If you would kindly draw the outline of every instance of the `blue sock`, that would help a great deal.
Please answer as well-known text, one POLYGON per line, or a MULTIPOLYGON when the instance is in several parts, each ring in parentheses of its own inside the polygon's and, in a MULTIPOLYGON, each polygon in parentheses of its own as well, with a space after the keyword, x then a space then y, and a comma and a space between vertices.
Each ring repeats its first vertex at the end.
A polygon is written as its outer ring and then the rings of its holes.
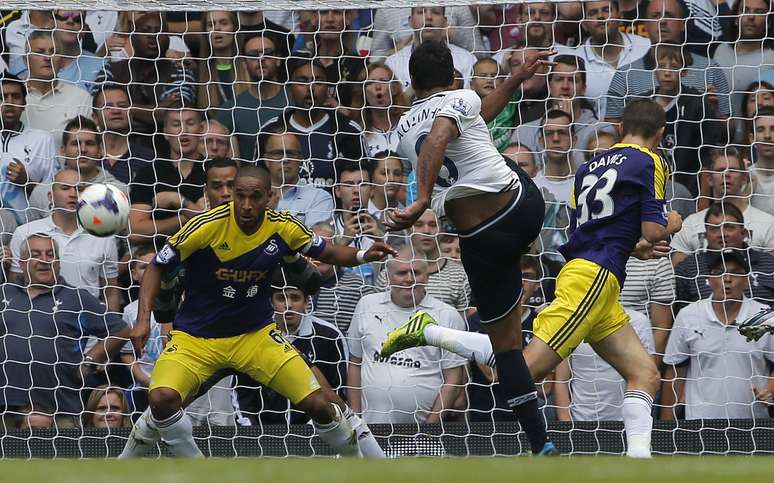
POLYGON ((533 454, 541 451, 548 440, 544 418, 539 409, 536 389, 521 350, 515 349, 510 351, 495 354, 496 365, 500 386, 506 396, 508 404, 518 420, 522 428, 527 435, 533 454))

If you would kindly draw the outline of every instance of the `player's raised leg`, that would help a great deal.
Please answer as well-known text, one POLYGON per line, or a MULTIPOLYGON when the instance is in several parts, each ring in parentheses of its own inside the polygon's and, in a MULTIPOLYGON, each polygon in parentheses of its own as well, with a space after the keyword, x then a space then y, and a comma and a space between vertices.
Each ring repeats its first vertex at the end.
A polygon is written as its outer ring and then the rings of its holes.
POLYGON ((653 420, 651 414, 654 399, 660 380, 660 375, 653 359, 647 352, 632 327, 627 324, 598 342, 591 344, 595 351, 607 362, 619 372, 626 382, 626 390, 623 403, 623 415, 627 441, 627 456, 638 458, 649 458, 651 454, 651 436, 653 420))

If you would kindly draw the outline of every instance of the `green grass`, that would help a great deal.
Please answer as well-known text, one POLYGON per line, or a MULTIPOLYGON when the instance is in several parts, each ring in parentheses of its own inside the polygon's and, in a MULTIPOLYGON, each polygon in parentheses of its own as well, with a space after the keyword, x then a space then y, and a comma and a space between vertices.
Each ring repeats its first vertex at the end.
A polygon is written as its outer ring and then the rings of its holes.
POLYGON ((648 461, 636 461, 615 457, 588 457, 541 459, 521 457, 517 458, 411 458, 386 461, 315 459, 256 459, 187 461, 170 459, 125 461, 109 460, 60 460, 0 461, 0 483, 232 483, 262 482, 269 483, 345 482, 374 483, 442 482, 449 483, 535 483, 540 482, 573 483, 587 482, 708 483, 734 483, 745 480, 756 481, 774 481, 774 457, 661 457, 648 461))

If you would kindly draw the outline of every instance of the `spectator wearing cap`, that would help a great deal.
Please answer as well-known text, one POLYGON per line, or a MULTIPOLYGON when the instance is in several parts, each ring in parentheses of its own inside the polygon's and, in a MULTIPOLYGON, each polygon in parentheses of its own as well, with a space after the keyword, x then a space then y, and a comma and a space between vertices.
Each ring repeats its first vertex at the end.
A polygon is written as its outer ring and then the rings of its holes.
POLYGON ((771 399, 774 388, 774 373, 771 369, 774 358, 774 336, 766 335, 757 341, 747 341, 737 330, 736 325, 767 306, 744 296, 744 291, 749 283, 749 261, 742 251, 728 249, 714 255, 709 263, 710 273, 709 282, 712 294, 710 298, 691 303, 678 314, 667 347, 664 363, 673 366, 668 369, 662 389, 661 419, 674 419, 679 405, 684 405, 686 419, 709 419, 764 418, 768 416, 767 405, 762 401, 771 399))
MULTIPOLYGON (((701 183, 700 191, 712 199, 735 205, 742 212, 744 219, 744 226, 747 231, 748 239, 747 244, 754 249, 768 251, 774 250, 774 217, 767 213, 751 205, 749 175, 744 161, 738 151, 731 147, 723 149, 713 150, 708 183, 701 183)), ((707 208, 686 218, 683 222, 683 228, 672 238, 671 245, 676 251, 671 255, 672 263, 676 265, 688 256, 706 246, 706 227, 705 220, 707 208)))
POLYGON ((677 298, 675 309, 679 310, 687 304, 710 296, 712 292, 709 281, 710 277, 710 261, 722 250, 730 249, 745 253, 750 263, 749 286, 744 288, 745 296, 768 305, 774 304, 774 256, 762 251, 749 248, 746 242, 748 238, 743 215, 737 207, 729 203, 715 203, 708 209, 705 218, 705 231, 706 248, 691 255, 675 267, 677 298))
POLYGON ((301 141, 301 151, 306 162, 302 165, 301 176, 317 187, 332 189, 338 175, 333 164, 339 159, 357 161, 364 157, 365 150, 362 130, 356 123, 334 109, 325 107, 329 97, 327 81, 327 71, 318 60, 307 57, 294 57, 288 64, 288 70, 294 107, 286 108, 282 114, 267 121, 261 128, 259 139, 259 146, 263 146, 267 132, 276 132, 280 129, 297 134, 301 141))
POLYGON ((300 172, 303 159, 300 136, 294 133, 285 131, 283 127, 274 124, 267 132, 263 133, 263 143, 261 147, 261 161, 266 167, 270 173, 272 188, 278 195, 277 210, 290 212, 308 226, 331 220, 335 206, 332 196, 328 191, 314 186, 305 179, 300 179, 300 172))
POLYGON ((251 161, 256 159, 256 141, 261 126, 271 119, 282 114, 285 108, 293 103, 289 86, 284 83, 284 65, 286 56, 277 45, 278 39, 267 32, 265 35, 255 35, 247 39, 244 44, 242 56, 238 58, 238 62, 244 64, 250 80, 247 90, 237 95, 234 99, 226 101, 219 110, 217 120, 225 126, 237 137, 239 144, 239 151, 243 159, 251 161))
MULTIPOLYGON (((282 334, 305 358, 315 371, 321 373, 333 390, 344 396, 347 383, 347 366, 349 355, 346 341, 342 333, 336 326, 309 313, 308 309, 311 293, 299 276, 287 270, 275 270, 271 276, 272 299, 277 327, 282 334)), ((237 395, 239 424, 245 425, 276 424, 280 423, 301 424, 308 422, 309 418, 281 395, 265 387, 259 389, 254 381, 241 375, 238 378, 237 395)))

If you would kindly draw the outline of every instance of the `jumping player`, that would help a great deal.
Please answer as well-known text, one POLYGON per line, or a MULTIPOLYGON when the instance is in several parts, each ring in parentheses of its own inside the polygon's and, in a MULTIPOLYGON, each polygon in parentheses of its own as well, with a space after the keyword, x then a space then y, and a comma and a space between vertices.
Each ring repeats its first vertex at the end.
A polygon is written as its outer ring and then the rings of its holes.
MULTIPOLYGON (((650 441, 652 426, 651 407, 659 382, 659 371, 639 340, 618 300, 625 277, 625 266, 630 254, 653 257, 664 252, 657 244, 682 228, 682 220, 674 210, 665 216, 665 194, 668 166, 654 151, 662 139, 665 123, 664 109, 651 100, 642 100, 628 104, 623 115, 623 140, 608 151, 586 162, 576 173, 571 206, 570 239, 560 250, 567 261, 557 279, 554 301, 538 315, 534 323, 534 337, 524 353, 532 377, 539 380, 544 378, 584 340, 590 343, 596 352, 619 372, 627 384, 623 405, 623 415, 628 445, 627 456, 643 458, 650 457, 650 441)), ((381 355, 386 357, 399 350, 425 344, 436 345, 470 358, 485 362, 491 349, 480 335, 438 327, 426 313, 418 312, 408 323, 389 334, 381 355)), ((491 246, 498 250, 488 255, 495 259, 501 257, 501 247, 491 246)), ((501 372, 496 346, 493 342, 495 364, 501 372)), ((507 267, 503 265, 490 270, 501 272, 507 267)), ((499 279, 490 276, 492 289, 499 279)), ((467 253, 463 246, 463 262, 467 253)))
POLYGON ((453 60, 448 47, 441 42, 427 41, 414 50, 409 61, 409 72, 417 98, 410 111, 403 115, 396 129, 399 140, 399 151, 411 161, 417 174, 417 200, 402 210, 387 210, 384 223, 392 230, 408 228, 430 207, 440 216, 448 218, 458 230, 463 262, 482 321, 493 346, 501 383, 507 395, 508 403, 527 434, 533 454, 551 454, 557 451, 547 438, 545 423, 538 409, 537 392, 522 354, 521 321, 519 298, 522 284, 519 261, 542 229, 544 205, 540 192, 525 172, 517 166, 510 167, 492 142, 482 113, 493 111, 490 98, 510 100, 512 91, 542 67, 551 64, 545 60, 553 51, 536 52, 497 90, 483 102, 473 90, 449 90, 454 80, 453 60))

